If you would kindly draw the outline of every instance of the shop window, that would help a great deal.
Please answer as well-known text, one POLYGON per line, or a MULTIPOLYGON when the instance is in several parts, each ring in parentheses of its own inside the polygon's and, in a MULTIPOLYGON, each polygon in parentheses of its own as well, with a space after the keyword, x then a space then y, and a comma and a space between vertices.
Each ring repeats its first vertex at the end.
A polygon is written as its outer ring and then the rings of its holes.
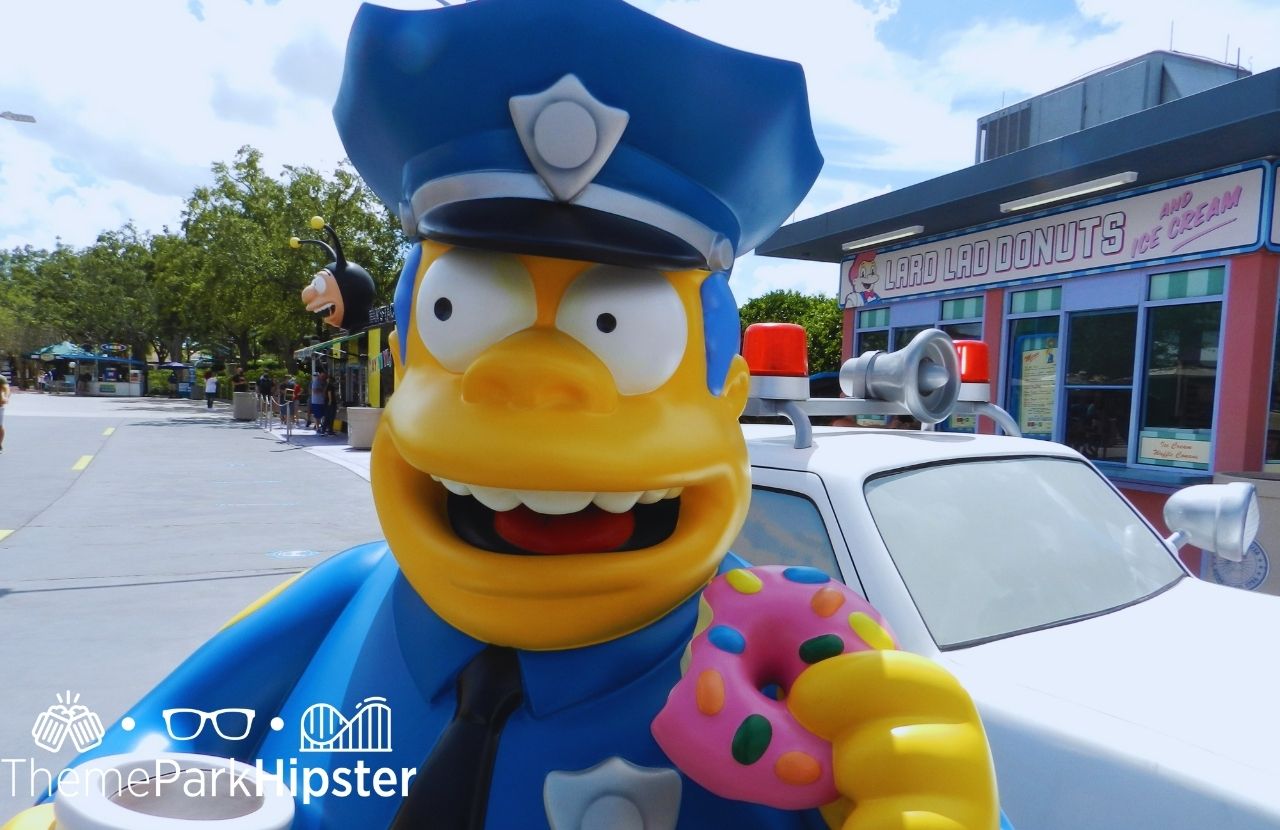
POLYGON ((888 351, 889 334, 887 330, 879 330, 881 331, 859 332, 857 339, 857 347, 854 353, 860 354, 870 351, 888 351))
POLYGON ((982 321, 973 321, 975 322, 953 323, 945 323, 937 326, 954 340, 982 340, 982 321))
POLYGON ((892 350, 896 351, 903 348, 910 343, 913 338, 920 333, 934 327, 933 326, 915 326, 894 328, 892 331, 892 350))
POLYGON ((886 307, 880 307, 859 312, 857 318, 857 334, 853 354, 857 355, 870 351, 889 351, 889 333, 890 309, 886 307))
POLYGON ((1068 353, 1065 369, 1065 443, 1093 460, 1127 461, 1137 323, 1137 310, 1123 310, 1073 314, 1069 319, 1068 353))
MULTIPOLYGON (((1148 308, 1142 415, 1138 459, 1140 463, 1208 470, 1209 464, 1221 318, 1221 302, 1215 301, 1158 306, 1148 308)), ((1177 291, 1195 290, 1181 281, 1159 279, 1181 275, 1158 275, 1152 278, 1152 297, 1157 295, 1157 279, 1161 281, 1160 293, 1169 289, 1171 299, 1177 291)))
POLYGON ((1018 423, 1023 436, 1049 440, 1053 438, 1057 400, 1057 386, 1059 315, 1054 315, 1014 319, 1010 324, 1008 375, 1006 408, 1018 423))
POLYGON ((889 308, 883 307, 881 308, 866 310, 859 313, 858 318, 858 328, 861 330, 867 329, 886 328, 889 326, 889 308))
POLYGON ((1022 314, 1055 311, 1061 309, 1061 286, 1025 291, 1012 292, 1010 296, 1010 314, 1022 314))
POLYGON ((979 296, 963 298, 943 301, 942 306, 942 321, 963 320, 983 317, 983 298, 979 296))
POLYGON ((1158 301, 1222 295, 1225 277, 1225 269, 1219 266, 1186 271, 1154 275, 1150 279, 1148 298, 1151 301, 1158 301))
MULTIPOLYGON (((984 305, 982 296, 975 296, 942 301, 941 309, 941 320, 938 327, 954 340, 981 340, 983 336, 982 327, 984 305)), ((942 431, 972 433, 976 431, 976 417, 966 415, 953 415, 942 422, 939 427, 942 431)))

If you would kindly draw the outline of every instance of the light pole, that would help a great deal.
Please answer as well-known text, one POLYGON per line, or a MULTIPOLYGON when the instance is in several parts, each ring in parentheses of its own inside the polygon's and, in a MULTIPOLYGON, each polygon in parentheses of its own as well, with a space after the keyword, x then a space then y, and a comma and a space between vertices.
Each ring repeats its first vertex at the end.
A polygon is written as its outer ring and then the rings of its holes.
POLYGON ((9 112, 11 111, 0 112, 0 119, 10 120, 12 121, 24 123, 36 123, 36 119, 31 115, 9 112))

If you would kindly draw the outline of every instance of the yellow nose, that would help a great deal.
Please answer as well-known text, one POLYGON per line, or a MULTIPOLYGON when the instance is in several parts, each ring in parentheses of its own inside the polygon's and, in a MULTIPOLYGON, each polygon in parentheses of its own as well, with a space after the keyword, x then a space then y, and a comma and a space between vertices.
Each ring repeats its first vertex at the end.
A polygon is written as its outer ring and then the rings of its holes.
POLYGON ((579 342, 556 330, 536 328, 520 332, 493 346, 472 362, 462 378, 462 398, 469 403, 525 410, 557 410, 603 414, 611 412, 617 407, 618 395, 613 379, 606 366, 579 342))

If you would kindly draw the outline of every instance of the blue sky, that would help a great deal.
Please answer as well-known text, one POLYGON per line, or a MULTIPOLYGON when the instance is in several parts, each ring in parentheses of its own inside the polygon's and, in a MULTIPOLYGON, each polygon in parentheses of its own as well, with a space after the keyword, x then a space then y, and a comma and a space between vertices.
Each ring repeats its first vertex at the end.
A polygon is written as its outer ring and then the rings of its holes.
MULTIPOLYGON (((270 170, 297 163, 329 170, 343 155, 329 112, 338 82, 347 29, 359 3, 354 0, 137 0, 124 5, 87 0, 0 3, 0 109, 33 114, 36 125, 0 121, 0 248, 89 244, 99 232, 131 221, 147 231, 178 223, 183 198, 208 179, 211 162, 229 160, 244 143, 263 149, 270 170)), ((1171 22, 1175 49, 1221 60, 1228 56, 1259 72, 1280 65, 1280 19, 1271 0, 896 0, 630 0, 635 4, 693 32, 737 47, 799 61, 805 65, 816 130, 827 166, 795 218, 808 217, 971 164, 976 118, 1103 66, 1169 45, 1171 22)), ((740 301, 778 287, 834 294, 837 266, 748 257, 740 259, 733 280, 740 301)), ((385 6, 435 8, 431 0, 389 0, 385 6)))

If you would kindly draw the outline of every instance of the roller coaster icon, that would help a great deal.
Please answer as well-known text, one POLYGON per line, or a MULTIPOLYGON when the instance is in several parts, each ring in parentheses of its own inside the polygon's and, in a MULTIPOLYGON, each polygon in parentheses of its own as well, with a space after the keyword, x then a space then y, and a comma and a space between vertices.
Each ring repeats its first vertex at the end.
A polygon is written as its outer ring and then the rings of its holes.
POLYGON ((300 727, 300 752, 391 752, 391 710, 384 697, 369 697, 358 703, 354 714, 348 719, 335 707, 327 703, 313 704, 303 712, 300 727))

